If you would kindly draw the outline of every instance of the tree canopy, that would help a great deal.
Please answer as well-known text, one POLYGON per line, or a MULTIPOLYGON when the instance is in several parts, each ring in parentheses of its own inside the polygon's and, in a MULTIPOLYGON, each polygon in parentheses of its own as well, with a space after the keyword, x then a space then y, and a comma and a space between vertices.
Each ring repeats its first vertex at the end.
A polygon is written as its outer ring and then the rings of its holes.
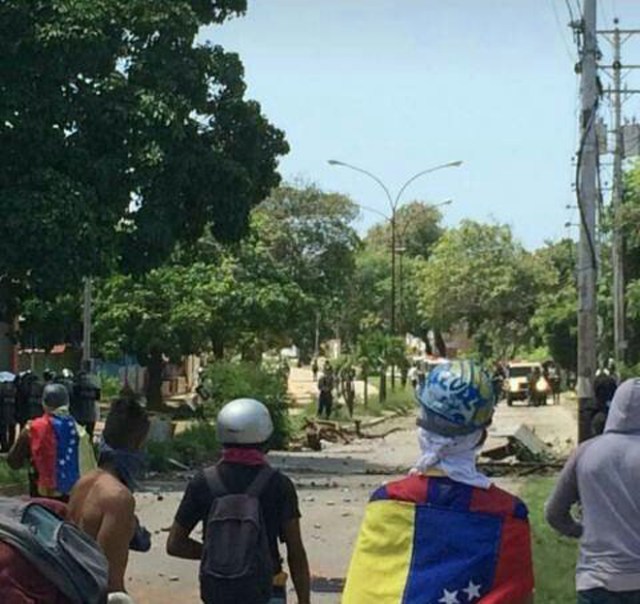
POLYGON ((425 265, 418 283, 421 313, 427 323, 444 331, 455 327, 466 330, 467 334, 474 337, 482 355, 509 357, 518 345, 526 341, 529 334, 529 321, 535 311, 538 293, 546 286, 549 276, 545 267, 515 241, 509 227, 496 224, 483 224, 464 220, 459 227, 446 232, 434 248, 431 258, 425 265))
POLYGON ((288 150, 283 134, 266 121, 257 103, 246 99, 242 65, 238 56, 217 46, 200 43, 196 37, 201 27, 217 24, 246 10, 246 0, 78 0, 53 0, 37 3, 8 0, 0 6, 0 190, 5 215, 0 228, 0 309, 5 317, 15 315, 20 300, 30 296, 50 298, 78 287, 82 276, 103 274, 118 267, 126 271, 145 271, 169 257, 177 242, 194 243, 207 225, 219 240, 236 240, 246 232, 251 209, 278 183, 277 158, 288 150))
MULTIPOLYGON (((443 229, 441 225, 442 215, 438 207, 425 202, 413 201, 400 207, 396 214, 396 233, 397 237, 396 244, 404 249, 407 256, 428 259, 434 246, 443 234, 443 229)), ((377 248, 390 250, 391 242, 391 228, 389 220, 376 225, 369 230, 365 239, 366 243, 377 248)))

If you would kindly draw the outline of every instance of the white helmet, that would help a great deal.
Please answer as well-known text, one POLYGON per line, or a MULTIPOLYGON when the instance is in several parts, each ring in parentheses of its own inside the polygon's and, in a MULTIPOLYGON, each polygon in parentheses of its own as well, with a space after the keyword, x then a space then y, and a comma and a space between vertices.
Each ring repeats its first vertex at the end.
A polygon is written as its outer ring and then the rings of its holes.
POLYGON ((217 417, 217 434, 218 440, 222 445, 245 444, 261 444, 266 442, 271 436, 273 432, 273 424, 267 407, 258 400, 246 398, 232 400, 222 408, 217 417))

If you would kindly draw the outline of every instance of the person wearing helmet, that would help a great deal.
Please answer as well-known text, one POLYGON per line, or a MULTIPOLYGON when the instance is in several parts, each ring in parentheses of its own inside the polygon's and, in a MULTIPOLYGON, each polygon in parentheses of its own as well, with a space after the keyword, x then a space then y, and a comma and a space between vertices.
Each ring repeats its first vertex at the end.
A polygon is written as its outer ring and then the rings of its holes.
POLYGON ((441 604, 481 603, 486 604, 531 604, 533 595, 533 579, 530 532, 526 507, 520 500, 495 486, 476 466, 476 456, 486 437, 496 403, 496 396, 489 373, 472 361, 452 361, 437 366, 415 393, 421 410, 417 421, 420 457, 408 476, 378 488, 373 494, 368 505, 348 571, 342 604, 361 604, 367 602, 441 604))
POLYGON ((43 415, 27 423, 8 454, 7 463, 12 469, 19 469, 29 462, 30 493, 32 497, 44 497, 63 501, 67 501, 72 488, 82 475, 94 469, 96 465, 94 454, 86 432, 73 418, 69 412, 69 397, 67 389, 62 384, 50 383, 44 387, 42 397, 43 415))
MULTIPOLYGON (((265 405, 254 399, 236 399, 223 407, 217 418, 217 437, 223 447, 222 458, 218 464, 200 472, 190 481, 177 511, 167 542, 167 553, 172 556, 201 561, 201 594, 205 602, 211 601, 206 596, 202 575, 204 544, 190 537, 194 529, 201 521, 206 527, 215 503, 230 495, 253 494, 258 500, 270 557, 269 572, 273 574, 273 587, 265 592, 264 598, 247 600, 246 596, 230 593, 221 601, 225 604, 244 604, 250 601, 254 604, 284 604, 286 600, 286 579, 278 546, 278 539, 286 544, 288 562, 299 604, 310 604, 310 577, 307 557, 300 531, 298 499, 293 482, 281 472, 271 469, 265 456, 273 430, 271 417, 265 405), (255 483, 262 481, 261 488, 255 490, 255 483)), ((203 541, 209 546, 206 530, 203 541)))
POLYGON ((72 400, 71 411, 76 420, 84 427, 92 440, 97 418, 97 409, 101 396, 100 388, 96 384, 89 373, 83 370, 79 372, 75 380, 71 382, 72 400))

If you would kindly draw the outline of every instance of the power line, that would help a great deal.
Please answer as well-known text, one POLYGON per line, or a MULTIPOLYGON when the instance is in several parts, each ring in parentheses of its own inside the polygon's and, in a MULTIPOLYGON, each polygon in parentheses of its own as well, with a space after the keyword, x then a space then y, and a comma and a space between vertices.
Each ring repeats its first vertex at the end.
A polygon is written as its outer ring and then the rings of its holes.
MULTIPOLYGON (((559 34, 562 39, 563 45, 568 56, 573 65, 577 59, 573 54, 570 46, 566 39, 563 26, 561 22, 560 16, 558 12, 555 0, 549 0, 554 16, 559 33, 559 34)), ((574 20, 571 18, 572 22, 574 20)))
MULTIPOLYGON (((574 18, 573 10, 571 6, 570 0, 565 0, 565 4, 568 10, 571 22, 575 21, 575 16, 574 18)), ((578 13, 580 13, 580 10, 578 10, 578 13)))

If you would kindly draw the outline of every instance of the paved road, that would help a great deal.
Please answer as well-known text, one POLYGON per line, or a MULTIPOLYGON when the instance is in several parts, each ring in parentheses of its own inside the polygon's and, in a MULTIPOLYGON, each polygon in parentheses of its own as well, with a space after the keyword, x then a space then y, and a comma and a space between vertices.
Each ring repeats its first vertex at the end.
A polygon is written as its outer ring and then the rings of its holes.
MULTIPOLYGON (((417 454, 413 417, 391 420, 391 424, 403 428, 382 440, 366 440, 347 445, 332 445, 320 453, 303 452, 271 455, 272 462, 292 477, 297 484, 302 514, 302 526, 313 574, 327 577, 344 577, 367 499, 373 489, 394 476, 369 474, 377 468, 400 473, 411 466, 417 454)), ((185 604, 199 602, 197 584, 197 563, 172 559, 163 552, 167 532, 185 485, 185 480, 150 486, 162 493, 162 501, 152 491, 138 495, 139 515, 154 534, 154 544, 150 554, 132 554, 128 570, 128 588, 138 604, 185 604)), ((571 448, 575 433, 575 413, 567 402, 561 406, 534 408, 499 405, 492 432, 500 433, 522 423, 532 426, 540 437, 565 452, 571 448)), ((317 604, 339 604, 339 594, 313 593, 312 601, 317 604)), ((502 485, 513 490, 520 485, 511 481, 499 481, 502 485)))

